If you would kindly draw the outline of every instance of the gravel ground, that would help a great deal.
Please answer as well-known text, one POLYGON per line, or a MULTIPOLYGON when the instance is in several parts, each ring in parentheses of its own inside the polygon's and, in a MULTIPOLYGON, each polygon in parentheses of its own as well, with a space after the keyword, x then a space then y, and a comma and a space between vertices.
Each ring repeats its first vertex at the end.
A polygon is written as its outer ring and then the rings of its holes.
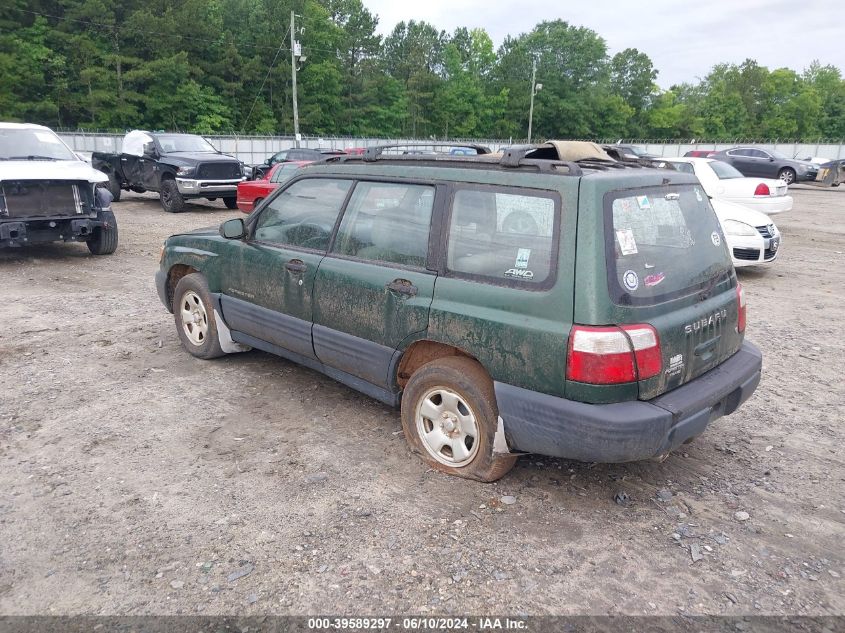
POLYGON ((111 257, 90 258, 84 245, 50 245, 0 253, 5 300, 0 307, 0 379, 4 387, 0 423, 0 614, 380 614, 425 613, 602 614, 784 614, 829 615, 845 613, 844 385, 843 276, 845 265, 845 189, 794 188, 795 209, 775 219, 785 236, 781 258, 766 270, 739 272, 749 300, 748 337, 764 351, 764 379, 749 403, 661 464, 596 465, 527 456, 499 483, 487 486, 431 472, 406 449, 397 412, 307 369, 258 351, 203 363, 181 350, 171 317, 159 303, 153 283, 161 242, 171 233, 220 223, 235 215, 218 202, 192 205, 184 214, 167 215, 154 197, 129 194, 115 206, 121 233, 120 250, 111 257), (629 495, 627 506, 613 502, 619 491, 629 495))

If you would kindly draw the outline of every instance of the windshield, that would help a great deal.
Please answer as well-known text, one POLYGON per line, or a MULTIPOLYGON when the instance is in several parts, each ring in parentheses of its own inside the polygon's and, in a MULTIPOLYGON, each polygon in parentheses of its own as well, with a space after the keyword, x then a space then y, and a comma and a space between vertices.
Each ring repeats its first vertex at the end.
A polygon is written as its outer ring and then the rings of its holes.
POLYGON ((720 280, 731 271, 732 264, 721 227, 704 191, 698 184, 667 187, 654 187, 633 191, 611 193, 606 207, 607 245, 609 287, 616 302, 625 305, 649 305, 694 292, 720 280))
POLYGON ((185 152, 217 152, 216 148, 203 138, 195 135, 156 135, 156 139, 161 149, 164 153, 185 152))
POLYGON ((721 161, 712 161, 708 163, 710 167, 719 179, 727 179, 742 178, 745 176, 731 165, 721 161))
POLYGON ((45 129, 23 128, 16 128, 12 129, 2 128, 0 132, 0 160, 79 160, 54 132, 45 129))
POLYGON ((644 148, 637 146, 631 145, 633 146, 629 146, 630 152, 638 156, 642 156, 648 153, 646 151, 644 148))
POLYGON ((777 159, 782 160, 794 160, 786 156, 781 153, 774 150, 766 150, 771 156, 777 159))

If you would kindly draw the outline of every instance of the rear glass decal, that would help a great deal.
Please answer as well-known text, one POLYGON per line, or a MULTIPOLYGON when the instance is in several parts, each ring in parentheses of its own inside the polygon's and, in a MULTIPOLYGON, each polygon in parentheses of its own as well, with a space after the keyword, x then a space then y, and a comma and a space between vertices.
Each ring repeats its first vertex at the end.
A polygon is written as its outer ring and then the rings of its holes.
POLYGON ((702 202, 703 198, 700 189, 697 187, 694 188, 695 195, 698 201, 698 202, 702 202))
POLYGON ((636 272, 632 270, 627 270, 623 276, 623 283, 626 288, 630 291, 635 291, 639 286, 639 278, 636 272))
POLYGON ((623 229, 615 231, 616 233, 621 253, 623 256, 635 254, 638 252, 634 235, 632 229, 623 229))
POLYGON ((648 196, 637 196, 636 200, 639 208, 644 210, 651 208, 651 204, 649 200, 648 196))
POLYGON ((528 263, 531 252, 531 249, 523 248, 519 248, 517 252, 517 256, 515 262, 515 267, 524 269, 528 267, 528 263))
POLYGON ((534 274, 533 271, 529 270, 515 268, 511 268, 503 272, 504 276, 511 277, 524 280, 530 280, 534 278, 534 274))
POLYGON ((665 274, 663 272, 649 275, 644 278, 644 284, 649 287, 655 286, 662 282, 665 278, 665 274))
POLYGON ((717 231, 713 231, 711 234, 711 240, 714 246, 720 246, 721 242, 721 240, 720 236, 717 231))

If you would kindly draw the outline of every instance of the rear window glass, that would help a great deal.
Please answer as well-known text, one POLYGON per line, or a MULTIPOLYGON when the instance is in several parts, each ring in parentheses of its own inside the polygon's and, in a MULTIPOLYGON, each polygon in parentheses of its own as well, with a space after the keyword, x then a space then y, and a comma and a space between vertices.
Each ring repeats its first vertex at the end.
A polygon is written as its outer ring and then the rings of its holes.
POLYGON ((447 256, 447 268, 455 273, 529 287, 536 287, 551 279, 555 261, 555 239, 559 206, 550 194, 520 194, 501 191, 460 189, 455 193, 450 222, 447 256))
POLYGON ((715 160, 707 163, 719 179, 725 179, 744 178, 743 174, 730 164, 720 161, 715 160))
POLYGON ((732 264, 721 227, 704 191, 699 185, 653 188, 609 194, 606 219, 609 283, 612 296, 620 304, 651 304, 693 292, 721 279, 730 272, 732 264))

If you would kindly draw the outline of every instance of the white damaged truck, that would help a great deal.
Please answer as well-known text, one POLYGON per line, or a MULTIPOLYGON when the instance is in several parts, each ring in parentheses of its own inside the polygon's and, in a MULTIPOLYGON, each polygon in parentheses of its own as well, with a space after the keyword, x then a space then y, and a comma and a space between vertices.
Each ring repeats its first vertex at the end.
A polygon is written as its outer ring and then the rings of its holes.
POLYGON ((118 228, 111 206, 112 195, 102 184, 107 183, 108 178, 79 157, 50 129, 41 125, 0 122, 0 248, 10 248, 45 242, 72 241, 85 242, 93 255, 105 255, 113 253, 118 245, 118 228))

